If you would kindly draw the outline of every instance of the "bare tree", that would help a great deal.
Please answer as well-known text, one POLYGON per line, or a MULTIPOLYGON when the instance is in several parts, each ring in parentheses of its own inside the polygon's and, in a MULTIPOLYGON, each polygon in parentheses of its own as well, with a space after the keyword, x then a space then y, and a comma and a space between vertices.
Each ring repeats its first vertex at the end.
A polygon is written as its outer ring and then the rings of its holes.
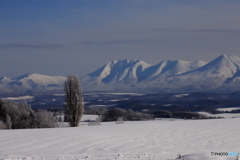
POLYGON ((66 105, 65 108, 65 116, 69 117, 68 118, 69 123, 71 127, 76 127, 78 126, 83 114, 84 110, 83 100, 82 95, 82 91, 80 85, 80 81, 77 75, 69 75, 66 80, 64 84, 65 96, 66 105))

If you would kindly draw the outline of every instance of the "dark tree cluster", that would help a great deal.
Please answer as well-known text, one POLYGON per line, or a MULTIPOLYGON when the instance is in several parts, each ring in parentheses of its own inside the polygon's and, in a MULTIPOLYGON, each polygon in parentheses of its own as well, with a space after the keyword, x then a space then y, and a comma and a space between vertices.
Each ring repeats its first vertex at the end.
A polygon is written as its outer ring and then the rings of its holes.
POLYGON ((57 118, 55 117, 54 116, 52 112, 44 111, 41 110, 37 112, 34 112, 29 104, 25 103, 19 103, 11 101, 8 101, 0 99, 0 129, 16 129, 35 128, 50 128, 57 127, 57 118))
POLYGON ((102 115, 106 112, 107 112, 108 109, 104 108, 87 108, 84 110, 84 114, 89 115, 102 115))
POLYGON ((155 111, 151 113, 157 118, 172 118, 187 119, 208 119, 219 118, 223 118, 221 117, 212 117, 200 114, 195 112, 185 111, 174 111, 174 112, 163 110, 158 110, 160 111, 155 111))
POLYGON ((115 109, 110 109, 105 112, 102 117, 102 120, 105 121, 116 121, 120 118, 121 118, 125 121, 136 121, 153 120, 154 118, 154 116, 153 115, 139 112, 136 112, 130 109, 128 110, 126 110, 118 108, 113 108, 115 109))

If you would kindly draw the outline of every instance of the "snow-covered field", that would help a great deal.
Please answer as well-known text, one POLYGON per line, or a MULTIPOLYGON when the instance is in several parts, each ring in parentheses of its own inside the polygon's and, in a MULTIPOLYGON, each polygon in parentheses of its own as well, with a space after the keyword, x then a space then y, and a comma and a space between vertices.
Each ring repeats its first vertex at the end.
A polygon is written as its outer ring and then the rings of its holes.
POLYGON ((35 97, 33 96, 22 96, 18 97, 7 97, 2 99, 11 100, 25 100, 32 99, 35 97))
POLYGON ((230 112, 235 110, 239 110, 240 108, 240 107, 232 107, 228 108, 219 108, 215 110, 220 111, 226 111, 230 112))
POLYGON ((213 114, 206 112, 199 112, 197 113, 201 114, 211 117, 217 117, 232 118, 240 118, 240 113, 227 113, 213 114))
POLYGON ((185 160, 209 160, 226 159, 233 160, 237 158, 234 156, 211 157, 211 152, 240 152, 240 118, 232 118, 228 119, 194 120, 178 120, 172 121, 166 120, 162 120, 135 122, 125 122, 125 124, 116 124, 113 122, 107 122, 97 126, 90 126, 82 124, 80 127, 74 128, 37 129, 5 130, 0 130, 0 160, 21 160, 25 159, 38 160, 80 160, 84 159, 93 160, 111 160, 115 159, 134 160, 161 160, 176 159, 179 153, 183 156, 185 160))
POLYGON ((92 108, 106 108, 114 106, 117 106, 113 104, 114 105, 90 105, 87 107, 92 108))
POLYGON ((82 123, 84 121, 90 120, 95 121, 97 117, 98 118, 100 116, 96 115, 83 115, 81 119, 82 123))

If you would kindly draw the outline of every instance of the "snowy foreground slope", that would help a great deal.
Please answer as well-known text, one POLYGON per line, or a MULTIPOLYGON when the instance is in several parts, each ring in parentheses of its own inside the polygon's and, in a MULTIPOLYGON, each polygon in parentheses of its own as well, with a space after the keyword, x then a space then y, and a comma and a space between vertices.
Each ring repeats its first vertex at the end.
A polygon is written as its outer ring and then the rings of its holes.
POLYGON ((24 159, 71 160, 79 160, 83 159, 96 160, 109 160, 118 159, 133 160, 137 159, 146 160, 152 159, 159 160, 176 159, 179 152, 183 156, 185 160, 204 160, 231 159, 233 160, 237 157, 233 156, 211 157, 210 152, 240 152, 240 127, 238 127, 240 123, 240 118, 234 118, 230 119, 200 120, 177 120, 173 121, 165 120, 161 120, 138 122, 125 122, 125 124, 116 124, 113 122, 103 123, 99 126, 89 126, 85 125, 75 128, 38 129, 12 130, 0 130, 0 160, 24 159))

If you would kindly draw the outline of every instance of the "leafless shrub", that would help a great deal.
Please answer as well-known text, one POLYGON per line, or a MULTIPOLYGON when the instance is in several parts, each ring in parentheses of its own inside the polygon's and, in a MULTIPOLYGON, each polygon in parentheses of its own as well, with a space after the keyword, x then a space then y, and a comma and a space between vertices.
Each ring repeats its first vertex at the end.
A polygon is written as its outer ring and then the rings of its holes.
POLYGON ((177 159, 182 160, 184 160, 184 158, 179 152, 177 159))
POLYGON ((101 125, 100 118, 96 118, 96 119, 97 120, 88 122, 88 126, 92 126, 101 125))
POLYGON ((239 160, 239 156, 236 156, 235 160, 239 160))
POLYGON ((36 128, 53 128, 58 127, 58 121, 56 116, 55 118, 52 112, 44 111, 45 110, 41 110, 37 112, 36 111, 33 122, 33 127, 36 128))
POLYGON ((118 124, 124 124, 124 122, 121 116, 120 119, 119 117, 115 123, 118 124))
POLYGON ((11 118, 7 113, 6 120, 6 129, 11 129, 12 127, 12 123, 11 118))
POLYGON ((5 129, 6 128, 6 124, 0 120, 0 129, 5 129))

